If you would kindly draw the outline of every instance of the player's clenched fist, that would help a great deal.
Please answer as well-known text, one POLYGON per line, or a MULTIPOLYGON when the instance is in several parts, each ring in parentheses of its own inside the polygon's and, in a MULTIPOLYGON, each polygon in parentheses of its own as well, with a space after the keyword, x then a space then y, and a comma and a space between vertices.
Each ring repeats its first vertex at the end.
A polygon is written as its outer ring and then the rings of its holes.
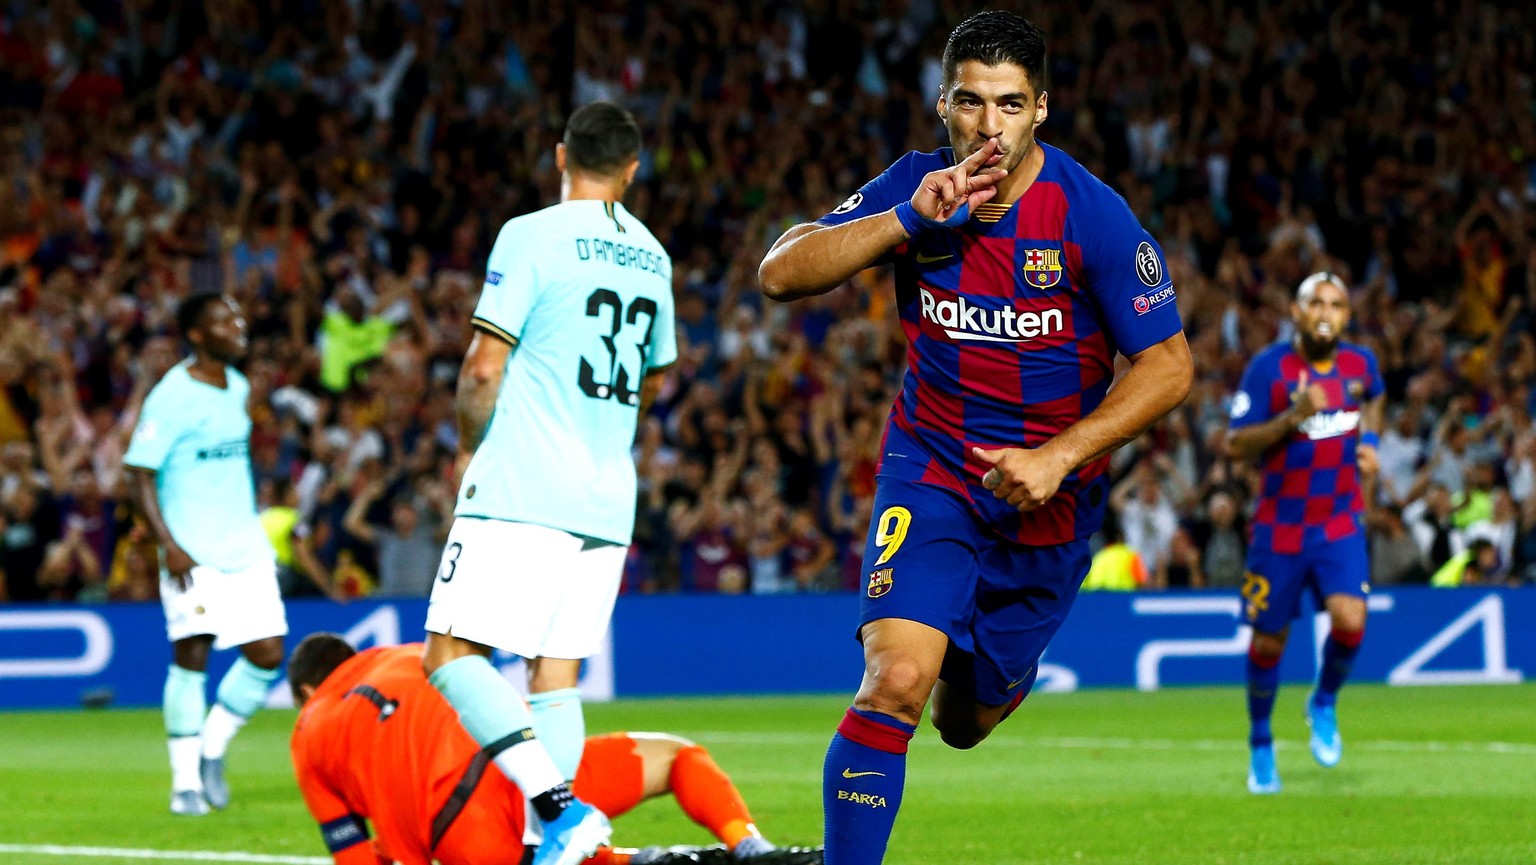
POLYGON ((1291 395, 1293 411, 1298 419, 1305 419, 1311 417, 1328 406, 1328 398, 1326 390, 1319 384, 1315 383, 1309 384, 1307 374, 1304 370, 1300 377, 1297 389, 1291 395))
POLYGON ((1049 501, 1057 491, 1066 473, 1066 468, 1040 449, 1007 448, 987 450, 978 447, 971 451, 981 461, 991 466, 982 479, 983 484, 996 497, 1023 511, 1033 510, 1049 501))
POLYGON ((955 166, 927 173, 905 208, 898 205, 897 212, 909 234, 913 235, 940 227, 954 227, 968 219, 971 209, 991 199, 996 193, 996 184, 1008 175, 1006 170, 993 168, 1001 158, 997 139, 989 139, 982 147, 955 166))
POLYGON ((1362 443, 1356 447, 1356 456, 1358 471, 1363 477, 1370 478, 1375 476, 1379 469, 1379 459, 1377 447, 1362 443))

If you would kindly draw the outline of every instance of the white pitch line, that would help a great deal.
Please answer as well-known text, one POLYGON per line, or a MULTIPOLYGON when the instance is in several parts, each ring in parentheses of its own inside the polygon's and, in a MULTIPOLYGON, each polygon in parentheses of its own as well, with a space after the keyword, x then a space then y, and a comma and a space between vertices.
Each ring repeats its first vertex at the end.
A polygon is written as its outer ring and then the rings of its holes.
MULTIPOLYGON (((1236 736, 1229 740, 1183 740, 1160 738, 1100 737, 1032 737, 988 739, 987 747, 1082 749, 1093 750, 1220 751, 1246 751, 1246 737, 1236 736)), ((1510 755, 1536 755, 1536 744, 1495 741, 1433 741, 1345 740, 1351 749, 1388 752, 1475 753, 1510 755)), ((831 737, 808 734, 778 733, 757 734, 734 731, 693 731, 693 736, 708 743, 806 745, 827 742, 831 737)), ((1305 742, 1276 740, 1281 747, 1305 747, 1305 742)), ((938 740, 914 740, 914 745, 939 745, 938 740)))
POLYGON ((50 845, 26 845, 0 844, 0 853, 58 856, 133 859, 157 861, 186 861, 252 863, 256 865, 331 865, 331 857, 258 854, 245 852, 189 851, 50 845))

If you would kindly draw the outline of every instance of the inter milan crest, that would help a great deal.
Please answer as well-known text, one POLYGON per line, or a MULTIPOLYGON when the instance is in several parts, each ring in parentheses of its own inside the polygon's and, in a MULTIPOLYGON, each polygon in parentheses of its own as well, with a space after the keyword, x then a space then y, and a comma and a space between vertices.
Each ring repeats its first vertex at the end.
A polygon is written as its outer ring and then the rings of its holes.
POLYGON ((881 568, 870 573, 867 590, 868 598, 878 598, 886 594, 891 590, 893 583, 893 568, 881 568))
POLYGON ((1027 249, 1024 253, 1024 263, 1022 267, 1026 282, 1035 288, 1044 289, 1054 287, 1059 281, 1063 271, 1060 259, 1061 251, 1056 249, 1027 249))

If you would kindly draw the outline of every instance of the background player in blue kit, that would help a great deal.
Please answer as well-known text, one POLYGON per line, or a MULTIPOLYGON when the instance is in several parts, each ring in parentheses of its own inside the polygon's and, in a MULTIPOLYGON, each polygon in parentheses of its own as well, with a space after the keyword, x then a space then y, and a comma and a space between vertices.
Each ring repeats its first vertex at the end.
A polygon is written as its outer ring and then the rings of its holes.
POLYGON ((171 811, 194 816, 228 805, 229 793, 223 772, 225 749, 237 731, 264 703, 270 685, 279 677, 287 624, 277 579, 275 555, 257 515, 249 446, 252 421, 247 407, 251 386, 234 366, 247 349, 245 320, 232 302, 218 295, 194 295, 178 309, 177 324, 194 355, 168 371, 147 396, 124 461, 133 502, 162 549, 160 594, 174 655, 162 696, 172 774, 171 811), (220 681, 215 706, 208 710, 205 691, 208 650, 240 646, 242 655, 220 681))
POLYGON ((898 308, 909 343, 907 377, 888 420, 864 562, 868 580, 858 630, 866 656, 863 682, 829 747, 824 772, 827 865, 868 865, 882 861, 902 793, 907 745, 931 696, 933 724, 952 747, 974 747, 1029 693, 1045 645, 1064 619, 1090 564, 1088 538, 1100 525, 1107 495, 1106 457, 1184 400, 1192 381, 1192 364, 1161 253, 1121 197, 1061 151, 1034 140, 1034 131, 1047 118, 1044 36, 1035 25, 1009 12, 983 12, 958 25, 946 45, 938 104, 953 147, 907 154, 822 219, 790 229, 777 242, 759 269, 765 294, 786 301, 828 292, 873 263, 894 262, 898 308), (1123 380, 1111 390, 1117 352, 1132 360, 1123 380))
POLYGON ((567 784, 580 762, 585 730, 577 684, 581 661, 600 650, 618 591, 635 517, 637 478, 631 450, 638 418, 661 386, 662 370, 677 359, 670 260, 660 242, 620 203, 638 168, 640 130, 627 111, 600 101, 574 111, 555 159, 562 176, 562 202, 505 223, 488 259, 486 281, 472 321, 476 331, 461 368, 456 399, 462 479, 458 502, 427 612, 423 666, 431 682, 454 708, 467 731, 525 793, 545 832, 534 865, 578 863, 607 841, 610 829, 605 815, 571 797, 567 784), (529 660, 530 706, 488 661, 493 646, 529 660))
POLYGON ((1369 579, 1361 481, 1376 474, 1378 434, 1382 427, 1384 386, 1375 356, 1369 349, 1339 340, 1350 319, 1348 290, 1336 275, 1317 272, 1300 283, 1292 309, 1295 337, 1266 349, 1249 364, 1231 406, 1230 452, 1237 457, 1262 459, 1263 480, 1253 516, 1243 596, 1245 619, 1253 628, 1247 668, 1251 758, 1248 786, 1253 793, 1279 792, 1280 781, 1276 767, 1270 721, 1289 624, 1299 613, 1302 590, 1309 587, 1327 610, 1331 621, 1316 685, 1307 705, 1311 752, 1325 768, 1338 764, 1343 750, 1335 713, 1335 700, 1358 651, 1366 621, 1369 579))

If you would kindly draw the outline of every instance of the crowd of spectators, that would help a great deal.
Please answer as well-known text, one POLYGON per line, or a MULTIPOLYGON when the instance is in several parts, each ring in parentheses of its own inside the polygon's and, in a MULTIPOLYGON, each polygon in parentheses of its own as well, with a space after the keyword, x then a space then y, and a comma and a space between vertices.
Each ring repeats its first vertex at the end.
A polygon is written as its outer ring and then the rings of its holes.
MULTIPOLYGON (((642 488, 626 591, 783 592, 854 589, 871 505, 877 440, 905 363, 888 270, 869 270, 829 295, 787 307, 763 304, 754 277, 766 245, 788 225, 820 216, 904 151, 945 145, 934 109, 943 37, 970 5, 942 0, 499 2, 495 0, 15 0, 0 7, 0 567, 9 599, 154 598, 155 552, 126 510, 120 458, 144 393, 180 355, 172 313, 189 293, 226 292, 241 302, 253 336, 245 370, 256 394, 251 448, 262 509, 295 593, 424 595, 452 504, 453 388, 490 244, 503 221, 558 198, 552 151, 571 105, 604 97, 630 106, 646 131, 641 170, 627 203, 672 252, 682 358, 635 444, 642 488)), ((1034 9, 1050 38, 1048 140, 1118 188, 1166 252, 1199 374, 1189 401, 1115 459, 1114 528, 1144 564, 1146 586, 1233 586, 1242 582, 1243 526, 1257 471, 1223 456, 1228 403, 1244 364, 1259 347, 1289 334, 1289 297, 1302 275, 1327 267, 1355 287, 1354 337, 1379 355, 1390 401, 1381 480, 1368 516, 1378 583, 1424 582, 1460 555, 1464 583, 1536 577, 1536 108, 1536 12, 1521 2, 1436 3, 1407 12, 1374 2, 1099 2, 1034 9)))

